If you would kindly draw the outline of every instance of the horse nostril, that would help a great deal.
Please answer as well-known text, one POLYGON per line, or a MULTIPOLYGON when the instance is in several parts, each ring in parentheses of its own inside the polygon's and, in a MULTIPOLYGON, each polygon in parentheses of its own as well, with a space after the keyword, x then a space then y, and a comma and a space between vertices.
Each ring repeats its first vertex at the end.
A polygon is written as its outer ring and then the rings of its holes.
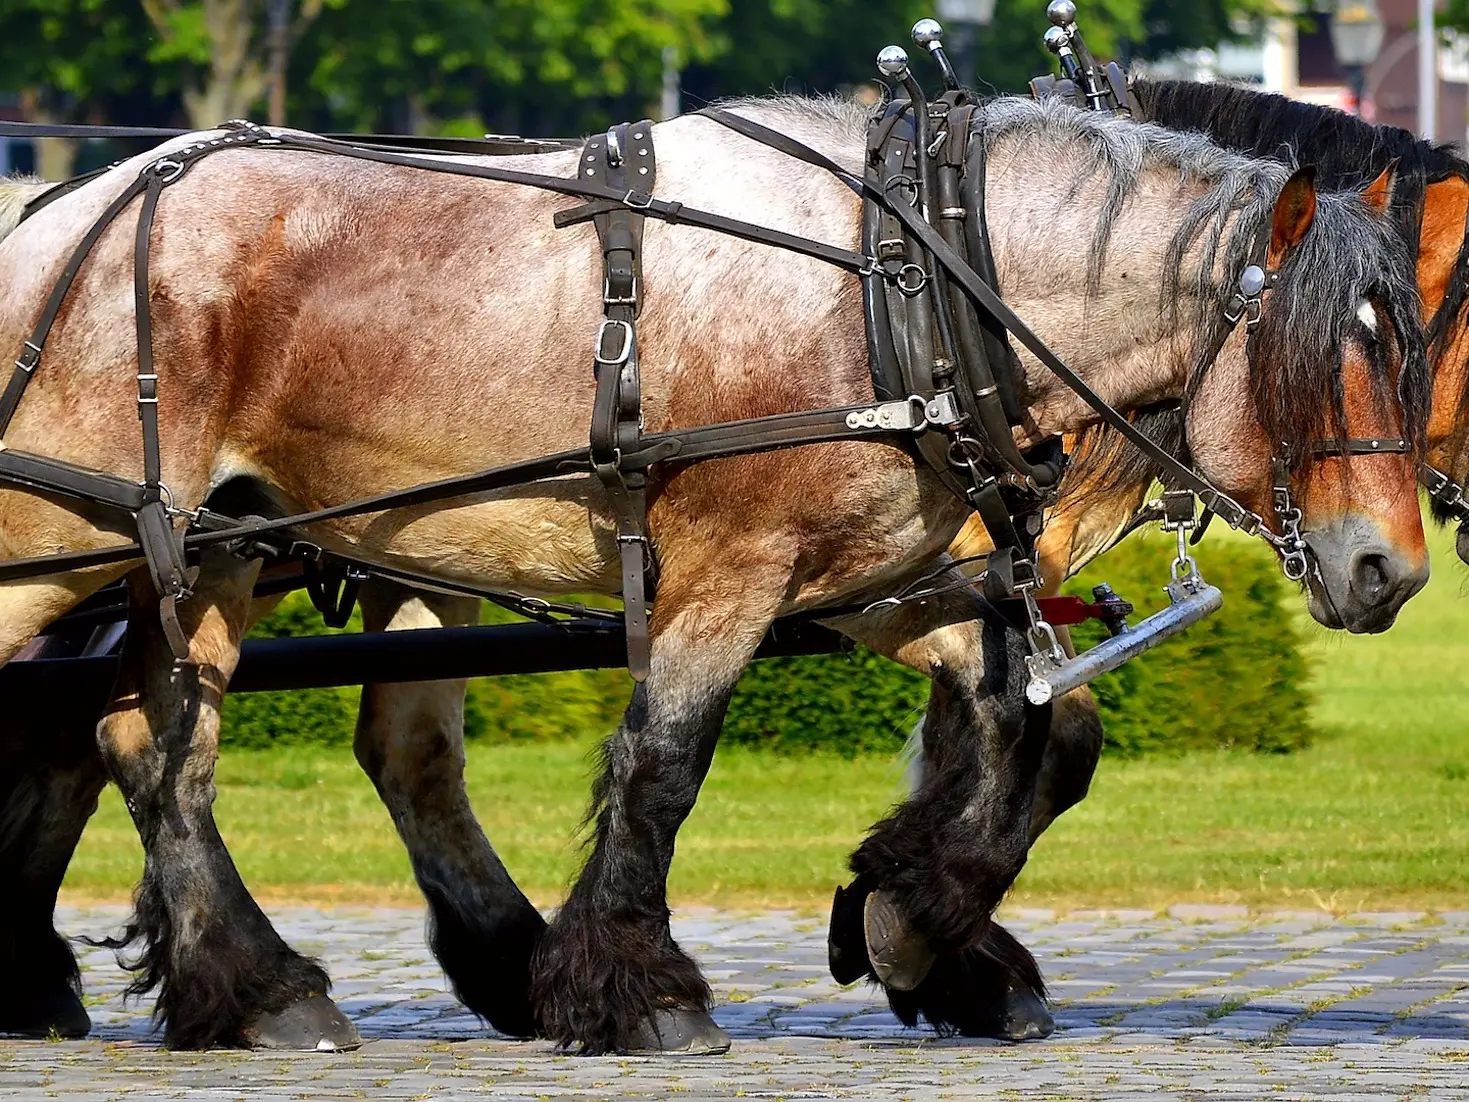
POLYGON ((1389 557, 1379 553, 1358 553, 1353 559, 1350 584, 1353 591, 1363 603, 1370 606, 1382 603, 1394 589, 1394 576, 1389 557))

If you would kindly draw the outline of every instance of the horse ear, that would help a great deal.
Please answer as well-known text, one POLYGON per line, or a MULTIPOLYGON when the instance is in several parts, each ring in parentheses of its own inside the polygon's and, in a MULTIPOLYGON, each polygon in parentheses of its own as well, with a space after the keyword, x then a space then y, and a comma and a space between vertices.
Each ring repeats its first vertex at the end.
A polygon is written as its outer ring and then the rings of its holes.
POLYGON ((1299 170, 1287 181, 1275 205, 1272 227, 1269 260, 1269 267, 1273 269, 1278 267, 1284 256, 1299 244, 1313 223, 1317 207, 1316 190, 1314 184, 1315 169, 1309 166, 1299 170))
POLYGON ((1370 184, 1362 194, 1363 201, 1381 213, 1385 212, 1392 199, 1397 180, 1399 160, 1394 158, 1387 166, 1379 177, 1370 184))

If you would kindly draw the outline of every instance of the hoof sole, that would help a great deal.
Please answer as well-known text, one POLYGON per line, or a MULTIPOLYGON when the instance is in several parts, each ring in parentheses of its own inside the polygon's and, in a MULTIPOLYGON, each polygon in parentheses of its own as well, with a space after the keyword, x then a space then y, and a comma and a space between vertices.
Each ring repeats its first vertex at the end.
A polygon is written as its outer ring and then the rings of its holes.
POLYGON ((876 891, 867 897, 864 909, 864 925, 868 957, 876 977, 883 985, 898 991, 912 991, 920 985, 933 967, 936 957, 923 938, 911 930, 889 895, 883 891, 876 891))
POLYGON ((679 1009, 669 1009, 657 1012, 653 1017, 646 1019, 633 1031, 627 1052, 631 1055, 720 1055, 729 1051, 732 1043, 730 1036, 717 1025, 707 1012, 679 1009))
POLYGON ((66 1039, 79 1039, 88 1035, 92 1023, 79 997, 68 984, 39 994, 14 1000, 0 1010, 0 1034, 30 1038, 48 1038, 54 1036, 66 1039))
POLYGON ((243 1038, 246 1045, 254 1049, 333 1052, 355 1049, 363 1043, 357 1029, 332 1000, 323 995, 316 995, 292 1004, 278 1012, 263 1015, 244 1031, 243 1038))

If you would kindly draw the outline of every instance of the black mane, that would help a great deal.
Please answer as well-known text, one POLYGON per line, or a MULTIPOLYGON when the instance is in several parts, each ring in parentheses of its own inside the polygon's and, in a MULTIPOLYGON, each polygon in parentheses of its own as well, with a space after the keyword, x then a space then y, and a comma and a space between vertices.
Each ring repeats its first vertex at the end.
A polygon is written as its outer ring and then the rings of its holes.
MULTIPOLYGON (((1146 121, 1175 130, 1201 132, 1218 145, 1248 155, 1277 159, 1291 166, 1314 165, 1316 187, 1325 192, 1360 192, 1391 166, 1397 166, 1388 215, 1402 245, 1401 261, 1412 264, 1418 253, 1426 186, 1452 178, 1469 179, 1469 164, 1450 148, 1423 141, 1404 129, 1370 124, 1345 112, 1227 83, 1135 79, 1130 83, 1146 121)), ((1093 431, 1089 435, 1073 473, 1106 490, 1145 481, 1158 472, 1107 431, 1093 431)), ((1467 234, 1442 302, 1424 333, 1430 363, 1446 353, 1454 326, 1469 301, 1469 238, 1467 234)), ((1421 430, 1431 398, 1432 379, 1426 373, 1405 372, 1401 396, 1410 437, 1421 430)), ((1184 455, 1187 451, 1180 410, 1156 410, 1147 422, 1150 435, 1184 455)), ((1418 319, 1394 318, 1396 325, 1416 324, 1418 319)))
MULTIPOLYGON (((1371 124, 1344 112, 1230 84, 1136 79, 1131 84, 1148 120, 1173 129, 1197 129, 1225 148, 1316 168, 1316 185, 1324 191, 1362 191, 1390 166, 1397 164, 1390 209, 1404 239, 1417 255, 1426 186, 1452 178, 1469 179, 1469 164, 1447 146, 1431 144, 1400 128, 1371 124)), ((1447 348, 1447 339, 1469 296, 1465 272, 1469 256, 1469 242, 1466 238, 1444 300, 1427 329, 1430 352, 1436 356, 1447 348)))

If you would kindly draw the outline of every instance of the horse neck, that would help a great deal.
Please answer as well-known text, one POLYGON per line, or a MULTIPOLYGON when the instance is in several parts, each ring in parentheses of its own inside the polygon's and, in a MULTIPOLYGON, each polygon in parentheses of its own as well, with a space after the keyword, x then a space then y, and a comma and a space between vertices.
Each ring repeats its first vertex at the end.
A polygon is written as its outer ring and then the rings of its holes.
POLYGON ((1428 462, 1462 484, 1469 482, 1469 324, 1461 321, 1454 326, 1435 365, 1432 408, 1428 431, 1428 462))
MULTIPOLYGON (((824 155, 855 176, 862 176, 866 155, 867 109, 857 103, 833 99, 778 96, 734 101, 718 105, 732 113, 761 124, 799 142, 824 155)), ((784 170, 793 173, 824 174, 825 170, 803 164, 782 154, 749 145, 748 139, 735 139, 746 144, 742 148, 745 155, 773 156, 779 159, 784 170)))
MULTIPOLYGON (((1184 259, 1173 303, 1163 301, 1162 288, 1172 286, 1170 246, 1194 202, 1211 190, 1206 182, 1181 179, 1176 167, 1147 169, 1117 216, 1097 282, 1088 279, 1089 260, 1108 193, 1108 181, 1099 173, 1079 182, 1069 173, 1056 170, 1052 152, 1001 141, 990 159, 985 208, 1005 300, 1112 405, 1124 410, 1183 395, 1193 350, 1208 319, 1199 309, 1195 291, 1198 272, 1207 259, 1204 240, 1196 241, 1184 259)), ((1091 410, 1035 361, 1025 357, 1030 412, 1040 435, 1072 432, 1095 420, 1091 410)), ((1223 245, 1213 263, 1216 270, 1223 264, 1223 245)), ((1224 231, 1226 241, 1234 229, 1232 216, 1224 231)))

